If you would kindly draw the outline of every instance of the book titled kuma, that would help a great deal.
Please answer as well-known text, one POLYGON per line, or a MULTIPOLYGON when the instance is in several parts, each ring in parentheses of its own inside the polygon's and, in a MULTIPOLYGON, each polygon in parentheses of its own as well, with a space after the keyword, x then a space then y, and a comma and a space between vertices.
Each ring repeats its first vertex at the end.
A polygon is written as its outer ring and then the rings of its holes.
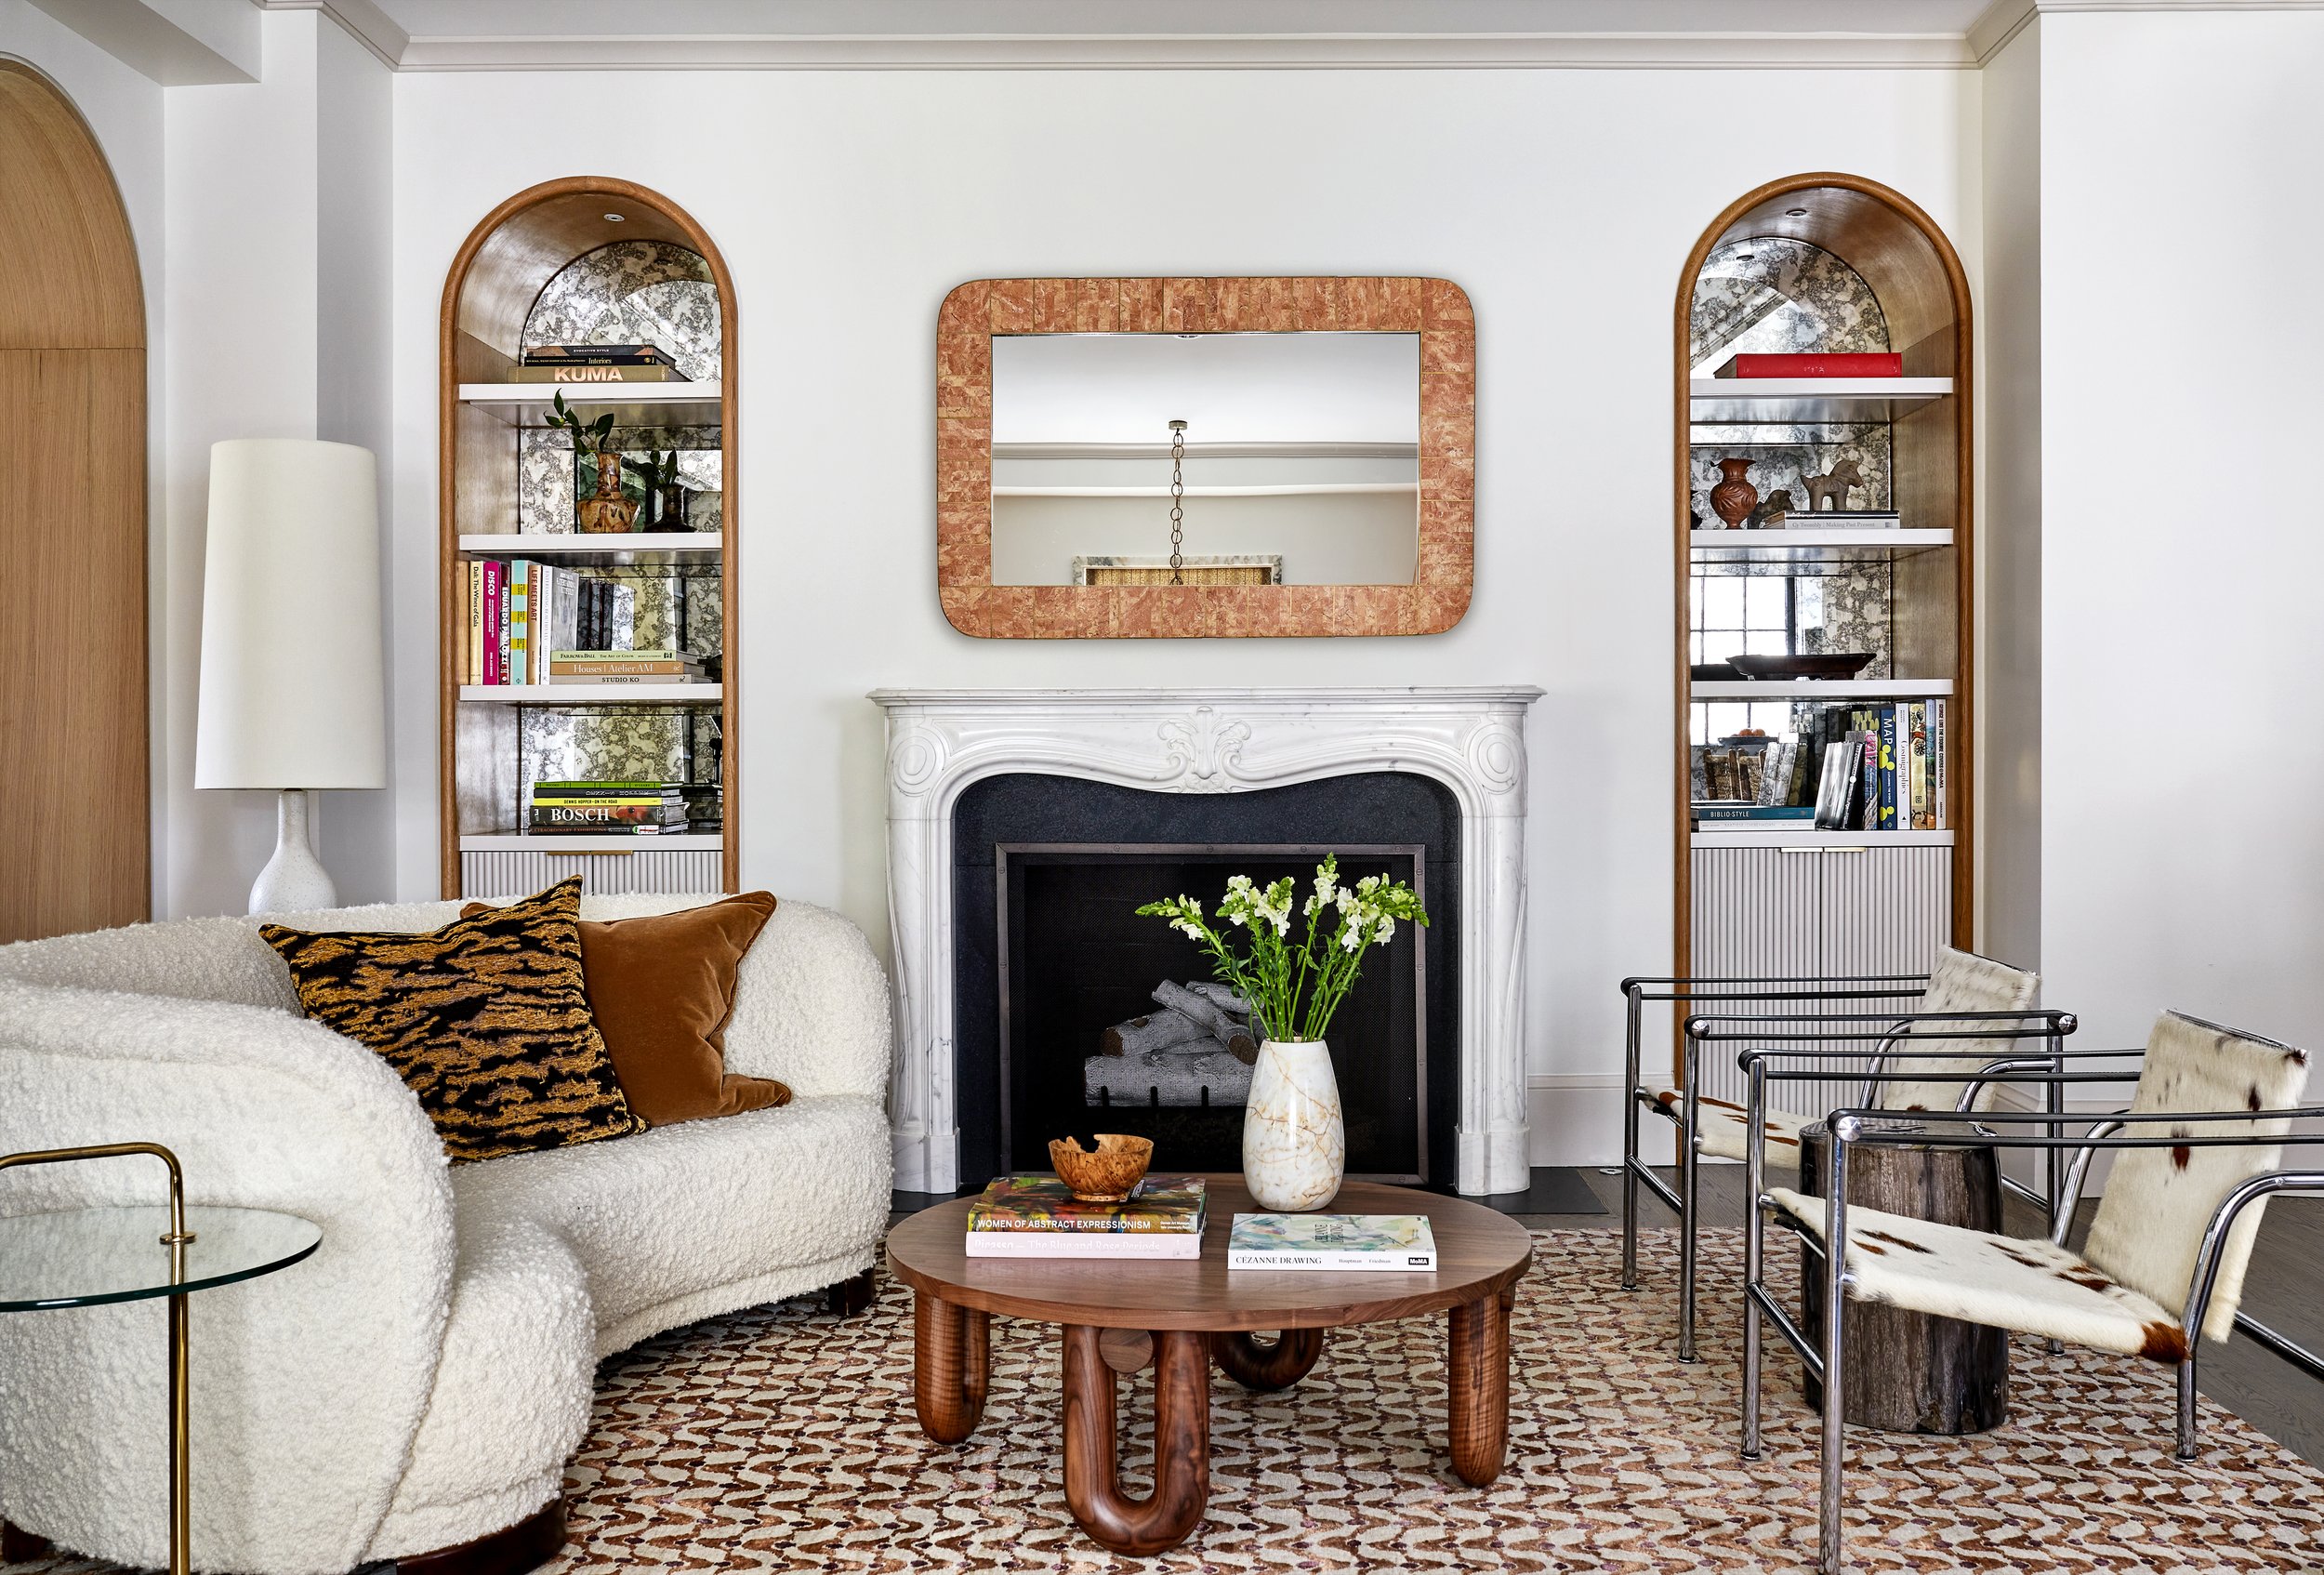
POLYGON ((1430 1223, 1426 1216, 1282 1213, 1238 1213, 1234 1216, 1228 1250, 1228 1269, 1433 1272, 1437 1268, 1437 1255, 1430 1223))

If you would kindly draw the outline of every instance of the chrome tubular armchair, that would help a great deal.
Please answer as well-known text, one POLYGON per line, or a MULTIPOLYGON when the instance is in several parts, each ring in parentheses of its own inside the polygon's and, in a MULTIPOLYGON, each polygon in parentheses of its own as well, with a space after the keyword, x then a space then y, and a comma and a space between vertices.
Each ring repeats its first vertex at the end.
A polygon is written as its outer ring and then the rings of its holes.
POLYGON ((2074 1026, 2072 1015, 2031 1008, 2039 976, 1947 947, 1927 975, 1862 975, 1819 980, 1761 978, 1635 978, 1623 981, 1626 1008, 1623 1193, 1623 1289, 1637 1287, 1638 1189, 1643 1185, 1680 1217, 1680 1360, 1693 1361, 1696 1354, 1699 1161, 1704 1155, 1741 1160, 1752 1134, 1775 1119, 1787 1128, 1784 1144, 1808 1116, 1774 1111, 1746 1124, 1742 1105, 1703 1095, 1703 1049, 1711 1039, 1853 1041, 1854 1050, 1829 1052, 1828 1059, 1852 1061, 1868 1073, 1862 1102, 1908 1107, 1939 1096, 1955 1103, 1950 1088, 1932 1092, 1917 1073, 1924 1065, 1955 1066, 1961 1054, 1981 1055, 1980 1069, 1997 1075, 2013 1066, 2049 1064, 1984 1040, 2040 1040, 2050 1050, 2074 1026), (1641 1036, 1644 1004, 1661 1001, 1763 1007, 1761 1011, 1689 1017, 1683 1034, 1677 1089, 1653 1087, 1641 1080, 1641 1036), (1640 1152, 1640 1116, 1650 1110, 1674 1124, 1680 1184, 1674 1191, 1644 1163, 1640 1152), (1904 1001, 1901 1011, 1792 1015, 1799 1006, 1904 1001), (1981 1040, 1979 1049, 1962 1051, 1962 1040, 1981 1040), (1782 1003, 1778 1013, 1766 1011, 1763 1003, 1782 1003))
MULTIPOLYGON (((2324 1170, 2280 1168, 2280 1145, 2293 1120, 2324 1118, 2324 1106, 2296 1107, 2308 1074, 2304 1052, 2273 1041, 2166 1012, 2145 1051, 2056 1052, 2061 1070, 2023 1073, 2014 1079, 2063 1087, 2120 1082, 2121 1069, 2080 1070, 2100 1061, 2144 1057, 2133 1108, 2106 1118, 2046 1110, 1922 1113, 1906 1123, 1893 1111, 1856 1107, 1832 1112, 1820 1199, 1778 1187, 1754 1195, 1746 1289, 1743 1455, 1756 1459, 1760 1444, 1760 1320, 1768 1319, 1822 1383, 1819 1570, 1835 1575, 1844 1569, 1842 1511, 1845 1400, 1844 1304, 1854 1298, 2176 1365, 2178 1458, 2195 1458, 2198 1345, 2239 1330, 2313 1377, 2324 1379, 2324 1358, 2239 1311, 2241 1289, 2265 1199, 2278 1193, 2324 1194, 2324 1170), (1849 1206, 1850 1153, 1868 1145, 1922 1144, 1945 1126, 1958 1126, 1964 1143, 2073 1156, 2044 1239, 2018 1239, 1849 1206), (1761 1226, 1770 1217, 1800 1236, 1824 1291, 1820 1330, 1804 1331, 1764 1285, 1761 1226), (2122 1154, 2081 1253, 2066 1245, 2092 1156, 2100 1148, 2122 1154), (2058 1129, 2084 1124, 2093 1130, 2075 1137, 2058 1129), (2209 1108, 2165 1109, 2166 1099, 2209 1108)), ((1768 1080, 1806 1080, 1818 1073, 1770 1065, 1784 1053, 1746 1051, 1741 1058, 1757 1105, 1768 1080)), ((1966 1088, 1984 1074, 1949 1074, 1966 1088)))

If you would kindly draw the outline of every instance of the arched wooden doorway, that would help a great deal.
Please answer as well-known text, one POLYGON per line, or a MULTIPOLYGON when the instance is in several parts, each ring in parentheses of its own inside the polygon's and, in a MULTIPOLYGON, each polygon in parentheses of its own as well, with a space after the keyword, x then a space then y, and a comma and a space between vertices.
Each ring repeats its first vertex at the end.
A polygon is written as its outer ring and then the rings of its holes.
POLYGON ((9 243, 0 248, 0 408, 7 436, 0 492, 0 758, 9 801, 7 876, 0 880, 0 942, 133 922, 150 917, 146 551, 146 348, 143 295, 135 248, 121 195, 93 134, 69 99, 42 74, 0 58, 0 212, 8 215, 9 243))

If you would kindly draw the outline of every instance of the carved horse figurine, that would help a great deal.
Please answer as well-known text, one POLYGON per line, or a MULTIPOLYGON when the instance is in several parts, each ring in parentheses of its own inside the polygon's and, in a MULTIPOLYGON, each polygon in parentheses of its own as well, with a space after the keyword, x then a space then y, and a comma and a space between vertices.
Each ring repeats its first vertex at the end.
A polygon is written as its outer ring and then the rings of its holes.
POLYGON ((1864 479, 1855 461, 1844 458, 1835 463, 1829 473, 1821 477, 1803 475, 1802 480, 1809 497, 1808 509, 1810 512, 1825 511, 1828 497, 1834 511, 1845 511, 1849 488, 1864 486, 1864 479))

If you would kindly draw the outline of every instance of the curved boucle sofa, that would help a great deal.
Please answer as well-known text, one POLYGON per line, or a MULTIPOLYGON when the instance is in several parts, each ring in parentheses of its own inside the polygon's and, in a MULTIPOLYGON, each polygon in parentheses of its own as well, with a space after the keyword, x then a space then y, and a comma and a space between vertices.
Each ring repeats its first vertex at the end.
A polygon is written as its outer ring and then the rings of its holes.
MULTIPOLYGON (((798 1096, 786 1106, 452 1169, 419 1104, 381 1058, 298 1014, 286 970, 248 919, 182 920, 0 947, 0 1153, 139 1138, 166 1144, 182 1160, 189 1203, 251 1205, 301 1213, 324 1229, 317 1254, 283 1273, 191 1298, 192 1555, 197 1568, 308 1575, 448 1548, 517 1525, 552 1502, 588 1422, 596 1361, 656 1332, 702 1317, 836 1284, 870 1268, 889 1209, 891 1162, 884 1102, 891 1046, 886 983, 860 932, 830 911, 785 901, 742 962, 725 1050, 731 1070, 783 1079, 798 1096)), ((167 1556, 164 1304, 152 1302, 0 1317, 0 1517, 70 1549, 134 1565, 161 1566, 167 1556)), ((0 1212, 163 1198, 165 1183, 151 1159, 114 1159, 10 1171, 0 1185, 0 1212)), ((438 901, 267 917, 308 929, 427 930, 456 918, 458 904, 438 901)), ((587 898, 583 917, 602 920, 678 909, 705 898, 587 898)))

